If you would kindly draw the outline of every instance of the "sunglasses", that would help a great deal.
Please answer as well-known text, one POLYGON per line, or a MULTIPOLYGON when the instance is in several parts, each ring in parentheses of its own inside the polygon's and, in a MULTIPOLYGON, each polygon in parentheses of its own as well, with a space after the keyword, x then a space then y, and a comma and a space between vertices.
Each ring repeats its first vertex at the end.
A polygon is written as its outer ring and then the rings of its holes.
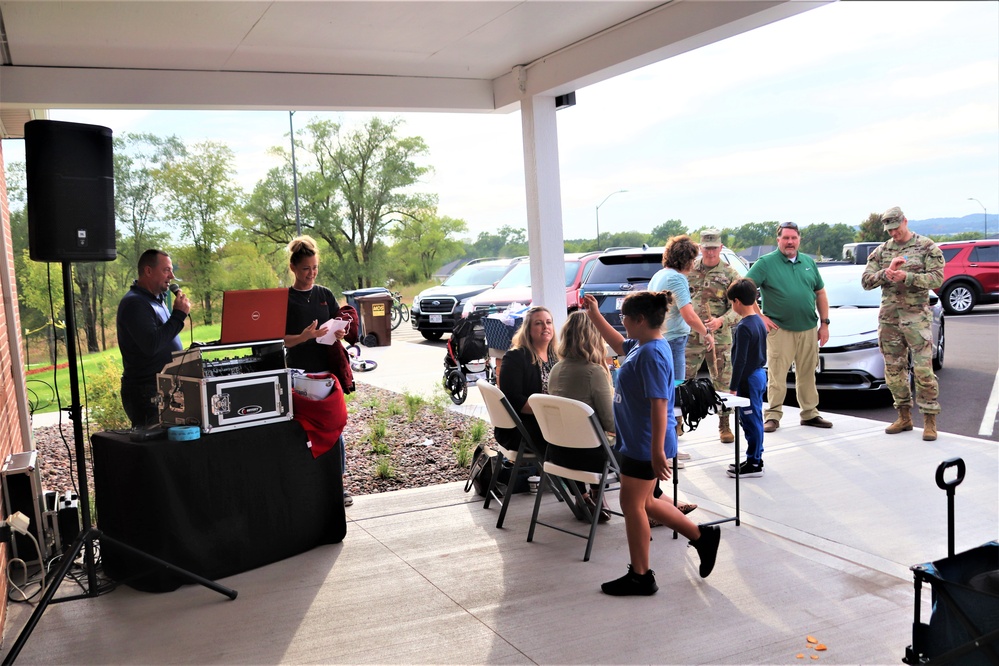
POLYGON ((781 229, 792 229, 799 232, 799 228, 797 224, 793 222, 783 222, 778 224, 777 232, 779 236, 781 229))

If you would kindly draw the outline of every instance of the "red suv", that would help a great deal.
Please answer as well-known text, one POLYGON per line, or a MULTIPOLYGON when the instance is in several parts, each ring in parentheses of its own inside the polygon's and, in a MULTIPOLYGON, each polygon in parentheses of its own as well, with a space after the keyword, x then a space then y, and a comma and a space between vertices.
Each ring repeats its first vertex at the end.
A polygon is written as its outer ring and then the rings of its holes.
POLYGON ((948 314, 962 314, 970 312, 979 303, 999 303, 999 239, 944 242, 938 244, 946 261, 943 284, 938 291, 943 306, 948 314))

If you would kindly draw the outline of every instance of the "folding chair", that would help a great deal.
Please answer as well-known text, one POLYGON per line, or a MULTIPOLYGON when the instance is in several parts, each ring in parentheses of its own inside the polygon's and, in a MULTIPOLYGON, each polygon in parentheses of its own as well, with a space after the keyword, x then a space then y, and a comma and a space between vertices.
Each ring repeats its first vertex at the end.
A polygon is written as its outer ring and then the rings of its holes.
POLYGON ((502 529, 510 499, 513 493, 512 488, 518 477, 518 472, 525 462, 538 460, 537 449, 528 431, 506 397, 499 388, 486 382, 476 382, 485 403, 492 427, 515 429, 519 432, 522 440, 520 450, 509 449, 497 443, 494 448, 506 459, 513 463, 509 479, 500 497, 497 488, 499 473, 502 463, 494 471, 487 490, 483 508, 488 509, 493 498, 502 503, 496 526, 502 529))
MULTIPOLYGON (((542 467, 542 476, 536 499, 527 541, 532 542, 536 525, 541 525, 588 540, 583 560, 589 560, 605 491, 611 472, 621 477, 617 461, 605 436, 598 418, 590 406, 582 402, 564 397, 537 394, 529 397, 528 401, 532 408, 545 438, 550 444, 573 449, 604 449, 605 459, 602 472, 598 473, 574 468, 554 463, 546 458, 542 467), (599 487, 595 503, 595 510, 586 510, 586 517, 591 525, 587 534, 576 532, 538 520, 544 486, 552 477, 579 482, 599 487)), ((579 492, 574 483, 570 483, 574 494, 579 496, 579 492)), ((618 512, 611 511, 617 515, 624 515, 618 512)))

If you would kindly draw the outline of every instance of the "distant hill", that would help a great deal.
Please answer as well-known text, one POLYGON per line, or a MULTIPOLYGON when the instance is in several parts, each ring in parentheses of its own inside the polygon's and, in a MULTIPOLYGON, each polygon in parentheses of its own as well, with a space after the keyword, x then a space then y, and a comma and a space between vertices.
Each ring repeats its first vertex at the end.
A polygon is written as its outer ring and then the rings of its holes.
MULTIPOLYGON (((947 235, 968 232, 984 232, 985 220, 985 214, 972 214, 961 217, 939 218, 933 218, 922 220, 909 220, 909 229, 922 235, 932 236, 937 235, 947 235)), ((995 237, 999 232, 999 214, 988 214, 988 232, 990 237, 995 237)))

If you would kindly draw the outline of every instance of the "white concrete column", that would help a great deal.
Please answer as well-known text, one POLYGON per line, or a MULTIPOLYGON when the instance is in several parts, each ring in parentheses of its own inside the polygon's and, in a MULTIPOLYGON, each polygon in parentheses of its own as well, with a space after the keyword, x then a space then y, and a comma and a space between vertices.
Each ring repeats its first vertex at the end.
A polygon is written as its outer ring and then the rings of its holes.
POLYGON ((534 304, 546 306, 552 313, 556 329, 560 329, 566 317, 566 302, 564 282, 564 243, 561 210, 560 180, 555 101, 554 96, 538 95, 521 99, 521 114, 524 150, 529 251, 531 263, 532 295, 534 304))

